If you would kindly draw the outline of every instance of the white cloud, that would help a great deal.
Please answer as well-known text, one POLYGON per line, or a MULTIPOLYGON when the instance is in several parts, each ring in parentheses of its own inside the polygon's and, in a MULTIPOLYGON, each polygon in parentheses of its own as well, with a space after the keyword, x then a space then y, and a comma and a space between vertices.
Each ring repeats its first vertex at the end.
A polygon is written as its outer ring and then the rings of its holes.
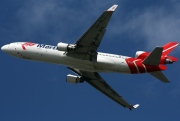
POLYGON ((19 10, 17 14, 18 17, 21 24, 20 25, 21 31, 23 31, 24 35, 22 36, 26 37, 34 35, 36 35, 44 33, 45 37, 55 41, 57 42, 61 41, 72 42, 76 41, 73 39, 78 39, 78 38, 97 18, 101 13, 102 12, 112 5, 109 1, 105 1, 101 0, 97 1, 96 0, 92 1, 93 0, 79 1, 77 4, 77 1, 71 0, 60 0, 62 1, 54 0, 37 0, 35 1, 30 1, 25 3, 19 10))
POLYGON ((171 4, 169 9, 168 9, 164 6, 158 7, 160 6, 153 6, 140 11, 136 10, 129 14, 127 18, 127 22, 120 24, 123 24, 122 31, 126 31, 132 38, 137 38, 136 41, 139 39, 139 41, 142 41, 146 43, 145 49, 147 47, 152 49, 153 47, 158 45, 161 46, 161 45, 171 41, 180 41, 180 2, 174 1, 172 1, 172 4, 171 4))
POLYGON ((109 7, 114 4, 119 4, 117 11, 116 16, 113 16, 114 20, 109 23, 112 25, 108 26, 108 31, 105 36, 111 38, 116 34, 121 38, 120 34, 123 33, 127 34, 134 40, 139 42, 145 42, 148 48, 151 49, 155 46, 164 44, 170 41, 179 41, 180 35, 179 33, 180 29, 180 2, 175 0, 172 1, 172 4, 169 5, 171 9, 168 8, 167 10, 165 6, 158 7, 158 6, 149 7, 144 10, 140 9, 135 11, 135 9, 126 16, 126 18, 122 18, 122 14, 121 16, 120 13, 124 9, 123 5, 126 5, 123 3, 129 3, 124 0, 116 0, 110 1, 98 0, 82 0, 78 2, 73 0, 50 0, 36 0, 32 1, 28 1, 22 4, 17 13, 19 24, 14 26, 14 30, 16 34, 17 38, 21 40, 29 38, 31 40, 42 42, 38 39, 41 38, 43 43, 44 39, 48 40, 55 41, 55 43, 60 41, 73 42, 94 22, 101 13, 109 7))

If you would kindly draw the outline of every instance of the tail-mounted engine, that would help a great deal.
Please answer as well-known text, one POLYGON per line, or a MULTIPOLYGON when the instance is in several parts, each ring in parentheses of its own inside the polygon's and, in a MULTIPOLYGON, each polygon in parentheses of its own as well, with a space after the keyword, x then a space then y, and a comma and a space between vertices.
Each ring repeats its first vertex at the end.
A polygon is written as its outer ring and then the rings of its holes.
MULTIPOLYGON (((178 59, 174 57, 165 55, 163 55, 162 54, 161 59, 159 64, 172 64, 172 63, 177 61, 178 59)), ((148 52, 141 51, 137 51, 135 55, 135 58, 144 60, 150 53, 148 52)))
POLYGON ((60 43, 57 44, 57 49, 60 51, 67 51, 74 50, 76 46, 77 45, 71 44, 69 44, 60 42, 60 43))
POLYGON ((78 83, 83 83, 84 81, 84 80, 81 76, 77 76, 69 74, 68 73, 66 80, 66 82, 77 84, 78 83))
POLYGON ((166 60, 165 58, 165 64, 172 64, 173 62, 173 61, 167 58, 166 60))
POLYGON ((135 55, 135 58, 139 59, 143 59, 142 60, 146 58, 149 53, 144 51, 137 51, 135 55))
POLYGON ((170 56, 163 56, 162 55, 160 64, 172 64, 172 63, 177 61, 178 59, 174 57, 170 56))

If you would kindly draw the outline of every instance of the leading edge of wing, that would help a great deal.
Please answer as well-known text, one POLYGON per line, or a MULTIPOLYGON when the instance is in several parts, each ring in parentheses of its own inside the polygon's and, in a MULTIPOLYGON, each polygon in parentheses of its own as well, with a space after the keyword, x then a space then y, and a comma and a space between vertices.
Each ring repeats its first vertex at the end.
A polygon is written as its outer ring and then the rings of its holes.
POLYGON ((76 69, 71 68, 67 67, 71 70, 80 76, 82 76, 85 80, 87 82, 92 86, 110 98, 122 106, 126 108, 129 108, 130 110, 139 107, 139 104, 134 105, 134 106, 125 101, 115 90, 108 85, 104 79, 102 79, 102 77, 96 72, 89 72, 83 71, 76 69))
POLYGON ((78 39, 78 40, 73 44, 76 45, 75 49, 72 51, 70 51, 66 54, 69 56, 80 59, 93 61, 97 61, 97 50, 101 42, 106 31, 106 28, 113 13, 117 7, 119 5, 114 5, 108 9, 101 14, 96 20, 78 39))
MULTIPOLYGON (((92 32, 93 27, 97 26, 95 27, 98 29, 102 29, 106 28, 112 15, 112 14, 118 6, 119 5, 114 5, 112 6, 101 14, 98 18, 98 20, 97 18, 95 22, 94 20, 94 23, 85 31, 87 32, 83 32, 85 33, 81 35, 79 39, 74 43, 77 45, 78 45, 78 44, 83 38, 83 37, 87 36, 87 33, 88 35, 91 30, 92 32)), ((94 39, 89 39, 92 40, 94 39)))

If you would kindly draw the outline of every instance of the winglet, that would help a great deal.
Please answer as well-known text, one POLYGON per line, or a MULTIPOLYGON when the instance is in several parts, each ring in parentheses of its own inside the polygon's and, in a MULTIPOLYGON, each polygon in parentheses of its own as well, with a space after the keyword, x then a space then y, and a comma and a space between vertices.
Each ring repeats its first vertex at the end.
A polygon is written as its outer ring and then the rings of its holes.
POLYGON ((141 105, 137 104, 132 107, 135 108, 135 109, 139 107, 141 105))
POLYGON ((114 5, 107 10, 108 11, 115 11, 115 10, 118 6, 119 5, 114 5))
POLYGON ((141 105, 137 104, 133 106, 131 106, 133 107, 128 109, 132 110, 132 108, 135 109, 139 107, 141 105))

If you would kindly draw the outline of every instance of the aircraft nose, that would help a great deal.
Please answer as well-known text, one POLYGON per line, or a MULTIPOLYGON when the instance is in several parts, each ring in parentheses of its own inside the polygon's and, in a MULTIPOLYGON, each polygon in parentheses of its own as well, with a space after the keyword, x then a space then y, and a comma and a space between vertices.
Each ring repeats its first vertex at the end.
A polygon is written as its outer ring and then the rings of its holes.
POLYGON ((5 45, 1 47, 1 50, 5 52, 7 52, 9 49, 9 45, 5 45))

